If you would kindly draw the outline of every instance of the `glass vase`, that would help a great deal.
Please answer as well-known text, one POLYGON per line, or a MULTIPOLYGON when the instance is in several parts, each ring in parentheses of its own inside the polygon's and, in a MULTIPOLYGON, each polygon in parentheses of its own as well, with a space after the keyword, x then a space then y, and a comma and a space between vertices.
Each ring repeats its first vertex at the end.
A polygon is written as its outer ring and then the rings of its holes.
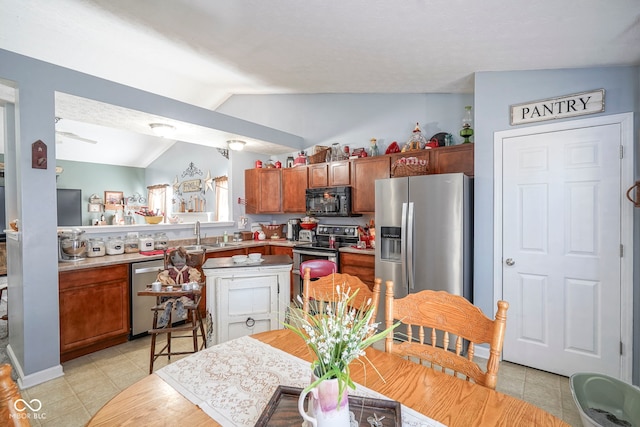
POLYGON ((472 126, 473 118, 471 111, 472 107, 470 106, 465 106, 465 114, 462 121, 463 126, 459 133, 464 139, 463 143, 471 143, 470 138, 474 133, 472 126))

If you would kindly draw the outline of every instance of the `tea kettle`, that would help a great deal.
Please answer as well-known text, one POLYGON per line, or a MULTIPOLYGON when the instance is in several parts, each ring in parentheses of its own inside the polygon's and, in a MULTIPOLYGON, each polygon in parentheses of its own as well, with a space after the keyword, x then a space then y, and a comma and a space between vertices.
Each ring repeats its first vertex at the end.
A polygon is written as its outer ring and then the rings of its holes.
POLYGON ((289 219, 287 223, 287 233, 286 231, 287 240, 292 241, 297 241, 300 228, 300 220, 296 218, 297 219, 289 219))

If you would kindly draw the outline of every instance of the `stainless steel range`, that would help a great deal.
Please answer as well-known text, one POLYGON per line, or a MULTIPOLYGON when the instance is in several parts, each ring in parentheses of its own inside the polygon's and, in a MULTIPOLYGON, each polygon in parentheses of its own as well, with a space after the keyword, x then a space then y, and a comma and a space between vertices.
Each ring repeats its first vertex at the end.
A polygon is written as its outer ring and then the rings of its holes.
POLYGON ((293 289, 302 294, 302 289, 303 279, 300 274, 300 264, 305 261, 315 259, 326 259, 335 262, 338 267, 338 272, 340 267, 338 249, 343 246, 349 246, 357 244, 359 235, 357 226, 349 225, 320 224, 310 233, 301 233, 301 240, 306 234, 308 242, 298 244, 293 247, 293 267, 294 281, 298 286, 293 289))

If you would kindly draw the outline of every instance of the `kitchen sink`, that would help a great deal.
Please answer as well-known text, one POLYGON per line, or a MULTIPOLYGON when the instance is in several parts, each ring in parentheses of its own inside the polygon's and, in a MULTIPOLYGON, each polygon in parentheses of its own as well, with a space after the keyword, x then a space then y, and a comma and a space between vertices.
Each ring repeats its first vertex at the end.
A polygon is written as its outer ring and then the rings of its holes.
POLYGON ((240 244, 238 243, 231 243, 229 242, 225 243, 221 242, 219 243, 215 243, 199 245, 195 245, 183 246, 185 250, 190 251, 199 251, 211 249, 221 248, 231 246, 237 246, 240 244))

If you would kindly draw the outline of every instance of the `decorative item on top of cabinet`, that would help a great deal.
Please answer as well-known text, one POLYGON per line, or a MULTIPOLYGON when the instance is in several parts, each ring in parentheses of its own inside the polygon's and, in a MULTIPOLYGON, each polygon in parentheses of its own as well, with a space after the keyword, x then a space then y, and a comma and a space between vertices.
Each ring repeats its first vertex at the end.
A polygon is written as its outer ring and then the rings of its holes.
POLYGON ((353 161, 351 174, 352 188, 352 210, 356 213, 370 213, 375 211, 375 179, 389 178, 390 160, 390 156, 376 156, 353 161))
POLYGON ((282 173, 283 169, 271 168, 263 168, 261 169, 249 169, 245 170, 245 187, 246 209, 246 214, 275 213, 282 213, 282 173))
POLYGON ((287 168, 282 170, 282 193, 283 197, 282 206, 282 210, 286 213, 306 213, 305 192, 308 185, 308 179, 307 175, 308 167, 297 167, 295 168, 287 168))
POLYGON ((427 143, 426 139, 423 135, 419 126, 419 123, 417 123, 413 131, 411 136, 407 142, 402 148, 402 152, 418 150, 424 149, 427 143))

